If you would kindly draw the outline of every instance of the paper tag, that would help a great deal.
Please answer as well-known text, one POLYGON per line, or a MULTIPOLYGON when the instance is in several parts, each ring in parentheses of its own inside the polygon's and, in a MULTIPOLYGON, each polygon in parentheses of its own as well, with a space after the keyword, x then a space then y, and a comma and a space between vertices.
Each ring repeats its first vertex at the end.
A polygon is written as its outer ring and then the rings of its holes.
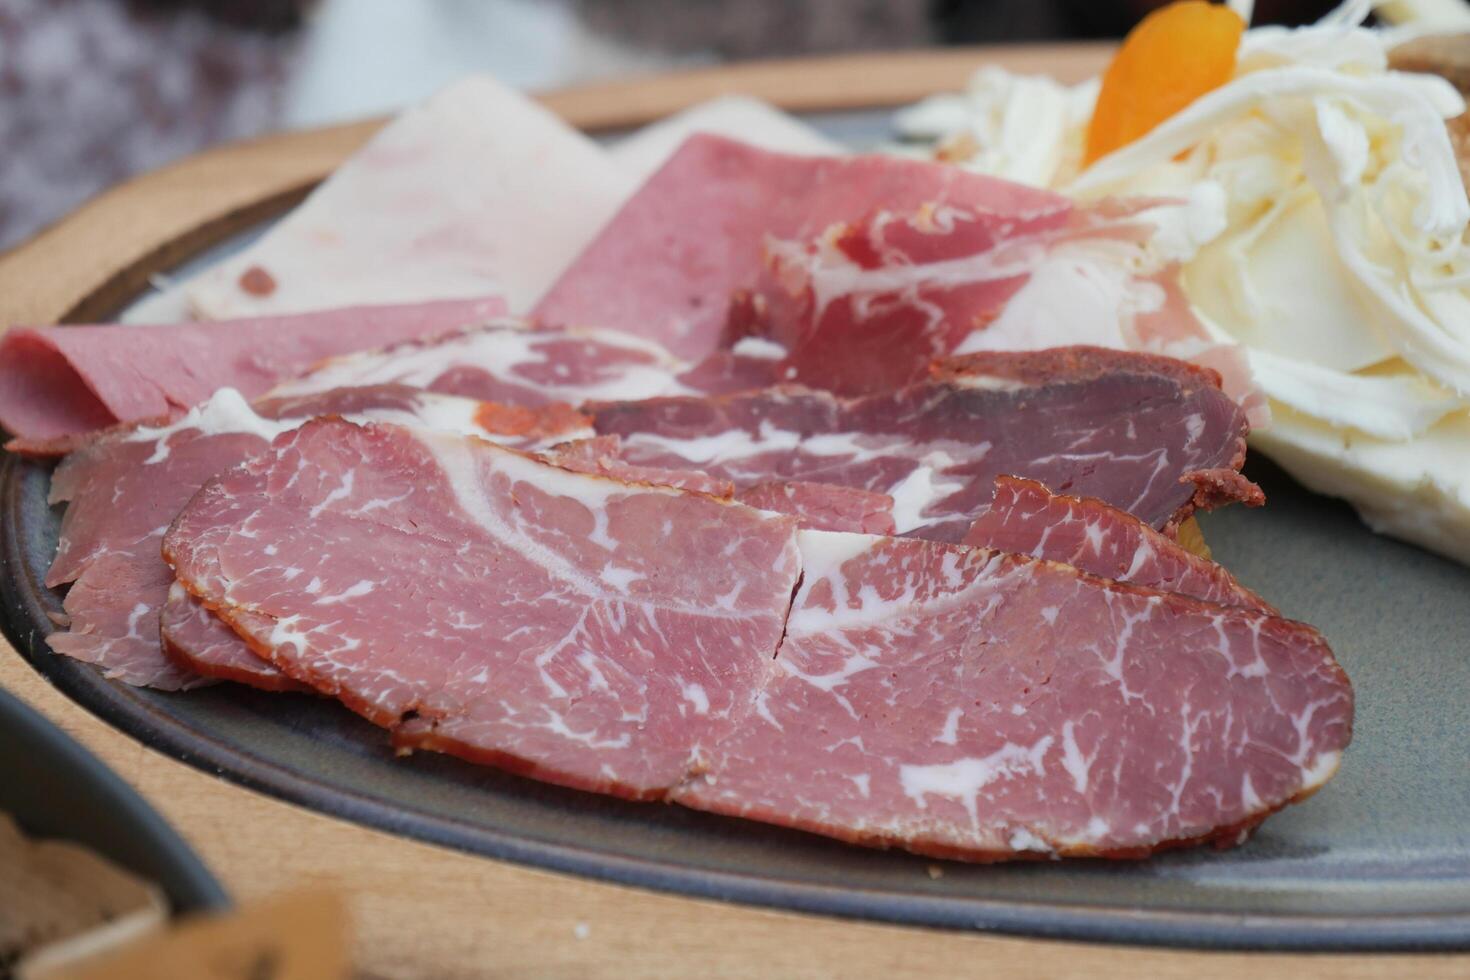
POLYGON ((330 980, 349 976, 348 923, 344 904, 336 895, 315 891, 298 893, 248 906, 235 912, 185 920, 176 927, 101 953, 69 943, 53 946, 19 966, 16 980, 330 980))

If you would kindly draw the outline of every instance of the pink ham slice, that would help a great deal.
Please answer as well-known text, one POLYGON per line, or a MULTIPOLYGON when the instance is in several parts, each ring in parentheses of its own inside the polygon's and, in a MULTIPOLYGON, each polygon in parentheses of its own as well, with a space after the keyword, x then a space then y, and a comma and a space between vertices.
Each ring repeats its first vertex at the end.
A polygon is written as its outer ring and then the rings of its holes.
POLYGON ((1263 614, 1092 578, 1065 565, 924 541, 802 531, 803 576, 772 678, 755 696, 755 715, 705 741, 700 772, 671 794, 685 805, 814 831, 858 843, 970 860, 1063 856, 1139 857, 1173 845, 1210 841, 1233 845, 1272 811, 1313 791, 1333 774, 1352 732, 1353 690, 1321 636, 1309 627, 1263 614))
POLYGON ((718 346, 731 293, 755 285, 765 238, 810 240, 835 224, 882 209, 904 212, 955 204, 973 209, 997 238, 1066 225, 1072 207, 1059 195, 965 172, 959 168, 880 155, 805 157, 774 153, 717 136, 696 133, 626 203, 550 289, 533 314, 549 324, 599 326, 623 330, 653 340, 686 360, 698 361, 718 346))
POLYGON ((0 427, 23 439, 45 439, 104 428, 113 424, 155 418, 198 404, 221 388, 232 387, 249 398, 331 356, 444 332, 502 314, 505 306, 498 298, 433 302, 406 306, 357 307, 312 314, 245 319, 206 325, 131 326, 109 325, 10 329, 0 340, 0 427))
POLYGON ((1067 492, 1096 497, 1165 532, 1194 509, 1239 499, 1259 503, 1261 492, 1236 472, 1244 460, 1247 426, 1240 408, 1221 392, 1213 373, 1168 359, 1104 350, 1076 348, 1025 354, 984 354, 949 362, 936 380, 879 395, 845 398, 799 387, 712 398, 681 397, 587 406, 599 434, 620 436, 620 456, 629 463, 673 469, 697 469, 731 480, 740 491, 773 480, 827 483, 891 496, 897 533, 958 542, 989 506, 997 475, 1021 475, 1067 492))
POLYGON ((212 481, 180 514, 163 545, 180 581, 284 671, 391 730, 398 746, 436 749, 562 784, 761 819, 862 843, 977 860, 1049 855, 1139 856, 1164 847, 1205 840, 1235 843, 1271 811, 1316 789, 1333 774, 1351 732, 1353 691, 1321 637, 1311 628, 1254 611, 1103 580, 1054 562, 921 540, 799 530, 792 519, 693 494, 575 474, 485 442, 392 426, 323 419, 302 426, 251 462, 212 481))
POLYGON ((63 604, 70 626, 47 639, 54 651, 100 666, 108 676, 130 684, 171 690, 193 687, 204 682, 199 666, 165 658, 159 644, 159 613, 173 577, 158 554, 165 529, 192 495, 212 476, 265 449, 274 436, 320 413, 342 413, 434 425, 504 440, 519 441, 565 437, 583 430, 581 416, 555 414, 542 425, 525 425, 518 412, 510 414, 513 429, 504 425, 505 413, 473 401, 386 385, 263 403, 254 410, 230 388, 179 418, 156 426, 123 426, 96 437, 62 461, 53 476, 49 500, 69 504, 62 518, 59 548, 45 582, 53 588, 72 582, 63 604))
POLYGON ((1223 566, 1195 554, 1126 513, 1095 499, 1053 494, 1046 487, 1033 481, 1004 476, 996 480, 996 492, 990 509, 978 519, 963 540, 964 544, 1059 561, 1094 575, 1194 597, 1224 605, 1236 605, 1274 615, 1276 611, 1253 592, 1240 585, 1223 566))
POLYGON ((717 719, 749 711, 748 694, 770 670, 799 568, 792 521, 696 494, 576 474, 485 442, 396 427, 323 420, 307 424, 276 443, 272 451, 210 483, 184 510, 165 539, 164 552, 182 583, 284 670, 393 731, 399 745, 433 748, 566 784, 635 798, 660 797, 688 771, 692 750, 717 719))

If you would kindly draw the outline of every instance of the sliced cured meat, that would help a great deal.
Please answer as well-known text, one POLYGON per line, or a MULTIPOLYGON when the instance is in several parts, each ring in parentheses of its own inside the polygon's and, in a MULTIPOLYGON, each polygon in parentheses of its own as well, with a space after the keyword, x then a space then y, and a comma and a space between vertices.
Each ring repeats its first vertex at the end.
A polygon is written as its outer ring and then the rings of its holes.
POLYGON ((485 442, 390 426, 360 427, 341 420, 320 420, 301 427, 260 457, 210 483, 184 510, 166 537, 164 552, 183 583, 289 675, 336 697, 374 722, 394 729, 398 744, 438 749, 570 785, 638 798, 660 796, 688 770, 692 752, 717 720, 748 709, 748 695, 770 669, 799 572, 793 520, 694 494, 573 473, 485 442))
POLYGON ((1195 508, 1235 499, 1259 501, 1259 491, 1236 472, 1244 459, 1247 426, 1241 409, 1221 392, 1213 373, 1177 361, 1121 352, 1076 348, 1025 354, 983 354, 947 363, 937 380, 878 395, 847 398, 801 388, 785 388, 713 398, 682 397, 586 406, 598 432, 621 437, 620 456, 629 463, 675 469, 695 468, 733 481, 740 490, 775 479, 838 484, 890 496, 896 532, 958 542, 990 504, 997 475, 1021 475, 1069 493, 1099 498, 1166 532, 1195 508))
POLYGON ((363 351, 326 361, 307 374, 277 386, 272 394, 290 395, 365 385, 392 383, 505 404, 537 407, 554 402, 577 404, 590 399, 632 399, 689 392, 677 377, 687 366, 653 344, 622 332, 587 329, 532 329, 522 320, 501 320, 472 329, 432 339, 411 341, 374 351, 363 351))
POLYGON ((1255 425, 1268 418, 1240 350, 1214 340, 1183 294, 1176 265, 1155 246, 1155 224, 1182 207, 1182 202, 1143 200, 1107 200, 1072 210, 1067 223, 1024 230, 996 229, 985 210, 954 204, 911 211, 883 210, 828 229, 813 238, 767 242, 764 268, 753 303, 734 306, 730 331, 773 338, 790 351, 781 368, 791 380, 846 394, 892 388, 922 376, 931 360, 955 352, 1040 349, 1081 344, 1170 355, 1199 362, 1223 373, 1226 391, 1243 404, 1255 425))
POLYGON ((180 581, 280 668, 391 730, 398 746, 437 749, 568 785, 751 817, 862 843, 979 860, 1048 855, 1138 856, 1179 842, 1239 842, 1251 825, 1330 778, 1351 735, 1352 688, 1315 630, 1256 611, 1104 580, 1052 561, 936 542, 796 529, 793 519, 689 493, 568 472, 490 443, 398 427, 323 419, 279 439, 268 452, 212 481, 180 514, 163 545, 180 581))
POLYGON ((297 207, 252 245, 183 286, 196 317, 214 319, 324 309, 346 304, 414 302, 495 294, 504 296, 514 311, 524 313, 633 190, 637 180, 610 162, 605 151, 524 95, 484 76, 460 80, 389 123, 297 207))
POLYGON ((1040 483, 1004 476, 996 480, 996 491, 990 509, 975 522, 962 543, 1059 561, 1094 575, 1194 597, 1219 604, 1241 606, 1274 615, 1276 610, 1243 586, 1222 566, 1195 554, 1126 513, 1095 499, 1053 494, 1040 483))
POLYGON ((230 680, 263 690, 282 692, 310 692, 312 688, 289 679, 267 660, 255 654, 240 636, 173 580, 172 571, 164 564, 169 580, 167 598, 159 614, 159 631, 163 654, 168 660, 191 675, 214 680, 230 680))
POLYGON ((982 222, 998 238, 1067 224, 1071 207, 1066 197, 966 172, 959 168, 880 155, 809 157, 779 154, 708 134, 695 134, 634 194, 535 307, 536 317, 553 325, 592 325, 623 330, 651 339, 686 360, 697 361, 718 347, 731 294, 755 286, 766 238, 810 240, 835 223, 883 209, 907 213, 927 206, 962 205, 984 215, 982 222))
POLYGON ((846 486, 800 481, 772 481, 754 485, 740 492, 736 500, 759 509, 796 516, 802 526, 815 529, 889 535, 894 533, 893 498, 887 494, 846 486))
POLYGON ((731 306, 725 339, 753 336, 776 341, 786 352, 774 369, 784 379, 849 395, 884 390, 921 378, 934 358, 983 350, 1018 351, 1081 344, 1162 354, 1190 360, 1220 372, 1227 392, 1242 404, 1253 424, 1262 426, 1270 416, 1240 348, 1214 339, 1183 293, 1176 264, 1156 244, 1156 222, 1178 222, 1183 202, 1138 199, 1129 201, 1107 200, 1071 211, 1068 221, 1020 229, 996 227, 985 209, 953 204, 904 212, 886 209, 825 229, 814 238, 766 241, 762 271, 752 296, 739 296, 731 306))
POLYGON ((327 414, 416 424, 441 431, 457 432, 491 439, 500 444, 533 450, 591 437, 591 418, 561 403, 551 402, 531 408, 469 398, 397 384, 377 383, 294 394, 274 393, 260 399, 250 407, 264 418, 294 423, 327 414))
POLYGON ((701 770, 672 795, 686 805, 810 830, 859 843, 979 861, 1030 856, 1141 856, 1174 844, 1212 840, 1233 844, 1270 812, 1316 789, 1333 774, 1352 732, 1353 690, 1321 636, 1309 627, 1262 614, 1092 578, 1063 565, 990 551, 921 541, 801 531, 802 580, 770 682, 756 695, 756 711, 703 744, 701 770))
POLYGON ((631 464, 619 458, 620 442, 617 436, 598 436, 560 444, 541 454, 547 460, 562 468, 578 472, 605 476, 628 483, 643 483, 677 488, 704 493, 723 499, 732 499, 735 491, 732 482, 694 470, 676 470, 631 464))
POLYGON ((197 404, 227 386, 251 398, 327 357, 445 332, 503 314, 505 305, 497 298, 395 306, 351 308, 300 316, 266 317, 209 325, 128 326, 108 325, 10 329, 0 339, 0 427, 23 439, 45 439, 103 428, 116 423, 155 418, 197 404))
POLYGON ((164 658, 159 647, 159 614, 172 577, 158 554, 165 530, 187 501, 212 476, 263 450, 275 436, 320 413, 349 413, 356 417, 408 421, 472 435, 523 442, 565 423, 551 438, 562 439, 583 432, 581 416, 553 417, 544 425, 527 427, 518 415, 507 433, 493 428, 503 415, 473 401, 392 386, 334 393, 264 404, 255 412, 236 391, 226 389, 173 422, 121 427, 100 435, 62 461, 53 475, 49 501, 68 504, 62 519, 59 548, 45 581, 51 588, 72 583, 63 603, 70 627, 53 633, 47 640, 54 651, 100 666, 108 676, 132 684, 175 690, 198 685, 202 677, 164 658))

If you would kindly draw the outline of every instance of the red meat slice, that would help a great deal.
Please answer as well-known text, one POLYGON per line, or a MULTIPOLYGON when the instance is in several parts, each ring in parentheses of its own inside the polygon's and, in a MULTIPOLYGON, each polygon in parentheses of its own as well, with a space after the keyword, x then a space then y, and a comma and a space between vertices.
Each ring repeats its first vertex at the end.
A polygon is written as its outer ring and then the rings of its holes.
POLYGON ((1332 775, 1351 736, 1353 691, 1321 636, 1309 627, 1260 613, 1096 579, 1063 565, 1002 553, 922 541, 802 531, 803 576, 773 676, 756 695, 756 716, 707 740, 699 774, 675 790, 673 799, 694 807, 802 828, 854 842, 972 860, 1051 856, 1137 857, 1184 842, 1236 843, 1272 811, 1313 791, 1332 775))
POLYGON ((1066 225, 1072 206, 1066 197, 942 165, 882 155, 814 157, 774 153, 717 136, 696 133, 632 196, 540 301, 533 315, 550 324, 600 326, 622 330, 655 341, 686 360, 696 361, 717 349, 732 292, 755 286, 766 239, 810 239, 832 226, 881 209, 900 212, 951 205, 970 207, 988 232, 998 238, 1066 225))
POLYGON ((958 351, 1025 350, 1081 344, 1163 354, 1192 360, 1222 372, 1226 390, 1258 425, 1268 417, 1264 398, 1254 386, 1243 354, 1233 345, 1219 343, 1196 317, 1180 286, 1177 266, 1153 254, 1150 210, 1176 207, 1176 202, 1135 199, 1103 201, 1073 210, 1067 223, 1036 228, 996 229, 987 210, 958 203, 909 211, 887 209, 851 219, 810 239, 768 241, 762 274, 752 300, 732 306, 731 333, 764 336, 788 349, 780 369, 789 380, 846 394, 880 391, 919 379, 933 359, 958 351))
POLYGON ((399 745, 432 748, 530 773, 542 779, 637 798, 662 796, 688 770, 692 750, 715 720, 749 710, 747 693, 770 671, 799 569, 793 521, 695 494, 573 473, 489 443, 391 426, 360 427, 340 420, 319 420, 278 441, 272 451, 210 483, 179 516, 163 547, 181 582, 294 679, 305 681, 394 732, 399 745))
POLYGON ((694 494, 576 474, 480 440, 330 419, 301 426, 254 460, 211 481, 174 522, 163 548, 180 581, 283 670, 391 730, 397 745, 437 749, 571 786, 752 817, 863 843, 979 860, 1048 855, 1139 856, 1180 842, 1236 842, 1271 811, 1318 788, 1334 772, 1351 734, 1353 691, 1322 638, 1309 627, 1250 610, 1100 579, 1052 561, 928 541, 797 529, 792 519, 694 494))
POLYGON ((560 444, 540 454, 547 460, 562 468, 577 472, 610 477, 628 483, 640 483, 684 489, 708 494, 724 500, 734 497, 734 485, 727 480, 711 476, 696 470, 677 470, 631 464, 619 458, 620 442, 618 436, 598 436, 560 444))
POLYGON ((891 496, 897 533, 958 542, 989 506, 997 476, 1010 474, 1038 480, 1060 491, 1094 497, 1127 511, 1153 527, 1167 531, 1196 508, 1238 499, 1259 503, 1260 491, 1239 475, 1248 427, 1241 409, 1221 392, 1214 372, 1164 358, 1084 347, 1020 354, 978 354, 946 363, 936 380, 881 394, 848 398, 809 389, 787 387, 720 397, 680 397, 587 406, 599 433, 621 437, 620 457, 629 463, 673 469, 698 469, 730 480, 741 490, 776 479, 836 484, 891 496))
POLYGON ((797 518, 803 527, 815 529, 889 535, 894 533, 893 498, 887 494, 839 485, 801 481, 770 481, 752 486, 736 495, 739 501, 762 510, 789 514, 797 518))
POLYGON ((1094 575, 1194 597, 1225 605, 1237 605, 1275 615, 1275 610, 1254 593, 1239 584, 1223 566, 1195 554, 1126 513, 1094 499, 1052 494, 1045 486, 1032 481, 1003 476, 996 480, 996 492, 991 506, 964 537, 964 544, 1059 561, 1094 575))
POLYGON ((94 437, 61 462, 53 475, 49 500, 68 504, 62 519, 59 548, 45 581, 52 587, 73 583, 63 602, 70 625, 47 638, 54 651, 100 666, 108 676, 135 685, 174 690, 196 686, 215 673, 207 668, 208 656, 184 657, 188 644, 175 637, 176 659, 165 658, 159 646, 159 614, 172 578, 158 551, 165 531, 192 495, 212 476, 265 449, 273 437, 316 415, 334 413, 411 422, 517 442, 543 437, 564 438, 582 430, 583 417, 553 408, 544 420, 531 422, 482 403, 392 386, 383 386, 262 402, 254 409, 229 388, 177 419, 157 425, 124 425, 94 437))
POLYGON ((409 341, 378 350, 362 351, 325 361, 310 372, 276 387, 272 394, 291 395, 339 389, 345 387, 392 383, 503 404, 534 407, 560 402, 576 405, 586 400, 639 398, 690 391, 678 378, 688 366, 654 344, 618 331, 585 329, 536 329, 521 320, 504 319, 445 336, 409 341))
POLYGON ((160 635, 164 655, 181 669, 204 678, 233 681, 264 690, 282 692, 311 692, 311 687, 292 680, 250 649, 241 637, 172 579, 172 570, 165 566, 169 579, 167 597, 159 615, 160 635))

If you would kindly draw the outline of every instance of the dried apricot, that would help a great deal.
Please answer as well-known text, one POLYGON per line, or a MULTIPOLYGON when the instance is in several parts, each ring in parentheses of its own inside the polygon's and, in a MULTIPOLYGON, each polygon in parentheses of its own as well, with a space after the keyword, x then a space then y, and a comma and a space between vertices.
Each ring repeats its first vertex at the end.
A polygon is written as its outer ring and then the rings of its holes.
POLYGON ((1227 82, 1233 72, 1240 40, 1245 26, 1240 16, 1225 6, 1198 0, 1181 0, 1150 12, 1127 36, 1104 75, 1087 136, 1084 166, 1141 136, 1201 96, 1227 82))
POLYGON ((1191 516, 1179 525, 1176 536, 1177 543, 1187 550, 1202 558, 1210 559, 1212 554, 1201 529, 1195 517, 1191 516))

